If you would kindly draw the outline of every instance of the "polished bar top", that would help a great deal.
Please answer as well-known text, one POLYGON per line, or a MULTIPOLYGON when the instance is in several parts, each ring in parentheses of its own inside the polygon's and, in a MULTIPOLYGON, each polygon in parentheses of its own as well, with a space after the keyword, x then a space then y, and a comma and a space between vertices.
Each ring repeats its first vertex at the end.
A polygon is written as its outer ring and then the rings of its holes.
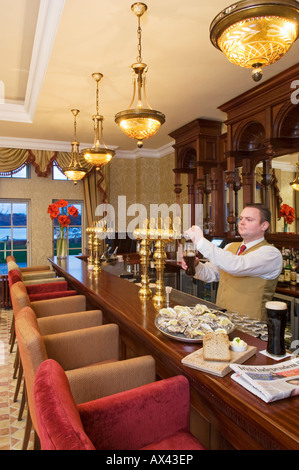
MULTIPOLYGON (((191 386, 191 398, 196 404, 198 396, 204 401, 218 421, 217 425, 230 443, 237 449, 299 449, 299 431, 298 427, 299 405, 299 396, 293 397, 267 404, 232 380, 230 374, 222 378, 190 368, 181 364, 182 358, 200 347, 198 343, 185 343, 168 338, 157 329, 154 322, 157 312, 151 300, 145 301, 140 300, 138 294, 139 286, 119 277, 119 268, 107 265, 97 276, 88 271, 86 262, 75 257, 70 257, 66 260, 49 259, 56 272, 66 277, 71 287, 86 295, 92 305, 100 307, 109 320, 117 323, 122 334, 139 344, 148 354, 152 354, 156 361, 158 374, 162 377, 181 374, 188 378, 191 386)), ((170 298, 170 305, 194 305, 198 303, 215 306, 198 298, 173 289, 170 298)), ((235 330, 229 337, 240 336, 249 344, 257 346, 258 352, 267 348, 264 341, 235 330)), ((247 361, 247 364, 265 365, 274 363, 273 359, 258 353, 247 361)))

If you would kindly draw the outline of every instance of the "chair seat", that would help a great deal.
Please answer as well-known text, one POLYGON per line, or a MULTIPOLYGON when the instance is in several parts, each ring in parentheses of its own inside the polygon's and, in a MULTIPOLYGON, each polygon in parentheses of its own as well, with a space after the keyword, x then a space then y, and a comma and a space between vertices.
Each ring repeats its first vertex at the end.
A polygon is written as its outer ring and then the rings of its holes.
POLYGON ((29 295, 30 302, 39 301, 57 298, 73 296, 77 295, 77 291, 73 290, 67 290, 69 291, 53 292, 48 292, 37 294, 39 293, 29 295))
POLYGON ((67 377, 61 366, 55 361, 50 359, 41 363, 36 374, 34 388, 34 398, 41 446, 42 450, 113 450, 205 450, 201 443, 190 434, 189 427, 190 392, 186 377, 178 376, 162 380, 77 405, 72 394, 67 377))

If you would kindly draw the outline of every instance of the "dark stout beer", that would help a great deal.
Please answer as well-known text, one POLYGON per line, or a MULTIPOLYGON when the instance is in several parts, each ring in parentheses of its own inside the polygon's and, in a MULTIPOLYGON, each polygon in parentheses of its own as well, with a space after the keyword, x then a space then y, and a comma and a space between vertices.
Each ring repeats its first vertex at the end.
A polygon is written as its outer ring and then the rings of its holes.
POLYGON ((194 276, 195 274, 195 253, 189 252, 185 252, 183 258, 187 266, 186 273, 186 275, 190 276, 194 276))
POLYGON ((272 355, 279 356, 283 356, 285 353, 285 343, 284 336, 287 319, 287 303, 282 302, 271 301, 266 303, 267 320, 268 333, 268 337, 267 352, 272 355))

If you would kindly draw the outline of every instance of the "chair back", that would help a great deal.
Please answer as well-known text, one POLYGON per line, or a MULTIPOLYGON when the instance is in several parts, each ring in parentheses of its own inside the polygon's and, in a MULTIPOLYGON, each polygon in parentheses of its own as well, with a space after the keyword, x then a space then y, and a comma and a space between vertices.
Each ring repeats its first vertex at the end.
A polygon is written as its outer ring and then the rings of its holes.
POLYGON ((31 307, 24 307, 19 312, 15 320, 15 326, 20 356, 23 368, 23 372, 25 380, 28 404, 33 426, 38 433, 38 431, 34 406, 33 391, 35 375, 40 364, 47 359, 47 354, 43 339, 40 332, 34 312, 31 307))
POLYGON ((68 380, 64 371, 60 365, 52 359, 48 359, 41 364, 37 370, 34 387, 34 399, 39 436, 42 450, 95 450, 94 446, 84 431, 76 403, 73 398, 68 380))
POLYGON ((16 269, 13 269, 9 271, 8 272, 9 287, 11 290, 12 285, 17 282, 22 282, 22 277, 20 271, 16 269))
POLYGON ((16 282, 11 286, 10 293, 13 310, 14 317, 16 317, 18 313, 22 308, 26 307, 30 307, 30 301, 29 296, 27 292, 27 290, 23 282, 16 282))

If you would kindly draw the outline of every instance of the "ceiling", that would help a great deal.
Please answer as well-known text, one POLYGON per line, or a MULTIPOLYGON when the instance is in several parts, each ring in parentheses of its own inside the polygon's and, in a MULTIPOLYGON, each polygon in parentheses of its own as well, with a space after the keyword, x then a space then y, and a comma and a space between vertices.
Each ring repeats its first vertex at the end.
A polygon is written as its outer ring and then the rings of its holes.
MULTIPOLYGON (((70 110, 77 107, 80 111, 77 121, 77 137, 82 146, 93 144, 93 126, 92 117, 96 109, 96 84, 91 76, 93 72, 100 72, 104 75, 100 83, 100 112, 104 117, 104 138, 106 145, 123 154, 136 151, 136 142, 125 136, 114 121, 115 114, 129 107, 132 95, 132 78, 130 67, 137 57, 137 19, 130 7, 133 2, 120 0, 0 0, 1 18, 0 36, 2 47, 0 53, 0 147, 19 147, 70 151, 70 142, 73 138, 73 117, 70 110)), ((151 106, 166 115, 166 121, 155 136, 144 142, 143 152, 162 152, 173 143, 169 133, 197 118, 225 120, 225 115, 216 108, 222 104, 255 86, 250 71, 231 64, 222 53, 213 47, 209 38, 209 26, 214 17, 233 1, 227 0, 145 0, 148 10, 141 19, 142 35, 142 58, 149 67, 147 77, 147 95, 151 106)), ((299 44, 298 40, 284 58, 264 70, 264 81, 298 62, 299 44)))

